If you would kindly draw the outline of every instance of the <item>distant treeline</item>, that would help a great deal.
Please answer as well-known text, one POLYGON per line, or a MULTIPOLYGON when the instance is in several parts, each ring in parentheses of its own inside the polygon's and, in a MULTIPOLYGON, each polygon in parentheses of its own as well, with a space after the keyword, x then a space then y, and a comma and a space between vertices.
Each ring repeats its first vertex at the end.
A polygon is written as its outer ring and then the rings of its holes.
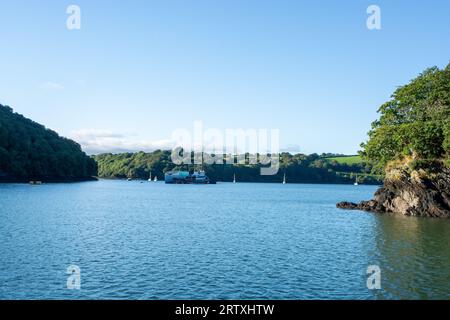
POLYGON ((372 167, 361 160, 355 163, 353 156, 351 163, 345 163, 345 157, 339 158, 340 162, 335 159, 341 155, 329 154, 309 154, 311 155, 282 153, 280 157, 280 168, 277 174, 272 176, 264 176, 260 174, 261 165, 225 164, 201 165, 187 165, 177 166, 172 163, 170 151, 159 150, 149 153, 140 152, 136 153, 102 154, 94 156, 98 164, 99 177, 108 178, 129 178, 147 180, 150 176, 164 179, 164 173, 173 170, 186 170, 191 171, 203 168, 211 180, 232 182, 234 174, 239 182, 281 182, 285 173, 287 183, 354 183, 356 174, 358 174, 358 183, 375 184, 380 184, 381 178, 370 174, 372 167))
POLYGON ((79 145, 74 141, 61 137, 54 131, 47 129, 43 126, 14 112, 10 107, 0 105, 0 181, 28 181, 32 180, 51 181, 74 181, 87 180, 97 175, 97 166, 95 161, 84 153, 79 145))

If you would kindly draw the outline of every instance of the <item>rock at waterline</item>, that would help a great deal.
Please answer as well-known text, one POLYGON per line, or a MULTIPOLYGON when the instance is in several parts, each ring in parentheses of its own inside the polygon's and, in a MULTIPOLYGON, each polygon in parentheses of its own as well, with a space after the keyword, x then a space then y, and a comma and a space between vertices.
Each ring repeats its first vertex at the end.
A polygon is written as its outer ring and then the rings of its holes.
POLYGON ((403 169, 397 169, 393 170, 387 174, 383 187, 377 190, 373 200, 363 201, 358 204, 350 202, 341 202, 337 204, 337 208, 355 210, 360 210, 378 213, 397 213, 409 216, 431 217, 444 218, 450 218, 450 169, 444 167, 438 172, 430 174, 422 170, 416 170, 410 171, 403 169))

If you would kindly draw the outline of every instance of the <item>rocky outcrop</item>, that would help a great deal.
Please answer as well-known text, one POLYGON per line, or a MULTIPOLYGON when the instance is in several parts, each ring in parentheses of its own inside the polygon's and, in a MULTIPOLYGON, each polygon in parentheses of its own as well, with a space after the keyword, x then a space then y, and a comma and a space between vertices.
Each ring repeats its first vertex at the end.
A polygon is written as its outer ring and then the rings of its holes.
POLYGON ((388 172, 385 179, 383 187, 377 190, 373 200, 363 201, 359 204, 348 202, 341 202, 337 204, 337 208, 368 211, 379 213, 396 213, 411 216, 450 218, 450 169, 444 166, 437 173, 429 173, 421 169, 417 170, 398 169, 394 169, 388 172))

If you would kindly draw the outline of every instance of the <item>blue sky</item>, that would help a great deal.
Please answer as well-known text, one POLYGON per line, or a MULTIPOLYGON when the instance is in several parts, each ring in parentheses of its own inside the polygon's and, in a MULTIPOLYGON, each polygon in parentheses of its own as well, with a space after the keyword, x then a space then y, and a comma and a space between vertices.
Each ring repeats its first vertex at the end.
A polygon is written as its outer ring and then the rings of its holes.
POLYGON ((195 120, 201 120, 206 128, 279 128, 282 147, 307 153, 318 152, 355 153, 377 115, 376 110, 390 95, 397 86, 404 84, 426 68, 435 65, 443 67, 450 62, 450 1, 361 1, 267 1, 263 0, 135 1, 29 1, 16 0, 0 2, 0 102, 62 134, 76 139, 90 152, 113 150, 118 145, 131 149, 150 149, 165 142, 176 128, 191 129, 195 120), (66 9, 71 3, 81 7, 81 30, 66 30, 66 9), (375 4, 381 8, 382 30, 367 30, 367 6, 375 4))

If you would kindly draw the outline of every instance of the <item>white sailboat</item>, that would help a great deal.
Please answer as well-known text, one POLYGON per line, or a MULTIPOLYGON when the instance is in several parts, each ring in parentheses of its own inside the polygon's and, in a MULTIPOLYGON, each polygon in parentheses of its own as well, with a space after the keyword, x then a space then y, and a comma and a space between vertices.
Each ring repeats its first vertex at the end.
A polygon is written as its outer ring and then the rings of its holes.
POLYGON ((283 182, 281 183, 286 184, 286 175, 284 172, 283 181, 283 182))
POLYGON ((155 176, 153 181, 156 182, 158 181, 157 176, 155 176))
POLYGON ((358 180, 358 174, 356 174, 355 182, 354 185, 357 186, 359 185, 358 180))
POLYGON ((150 171, 150 175, 148 181, 151 182, 153 181, 152 176, 150 171))
POLYGON ((236 176, 234 173, 233 179, 233 183, 236 183, 236 176))

